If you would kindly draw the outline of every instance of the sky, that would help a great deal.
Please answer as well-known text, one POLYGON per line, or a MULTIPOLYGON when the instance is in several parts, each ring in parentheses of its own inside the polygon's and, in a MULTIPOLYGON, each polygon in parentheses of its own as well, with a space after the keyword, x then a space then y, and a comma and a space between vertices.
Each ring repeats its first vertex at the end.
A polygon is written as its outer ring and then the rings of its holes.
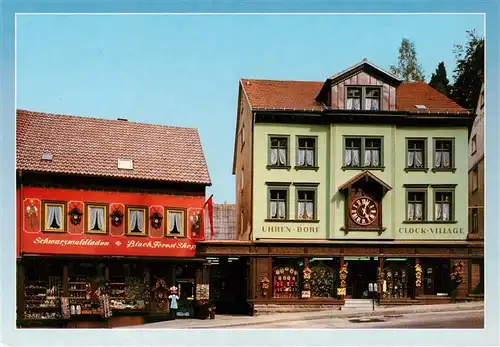
POLYGON ((484 35, 484 15, 17 15, 16 108, 35 111, 112 119, 126 118, 130 121, 198 128, 212 181, 208 194, 214 194, 215 203, 235 203, 235 184, 232 168, 239 78, 320 81, 366 58, 382 68, 388 69, 390 65, 397 63, 398 49, 403 36, 415 43, 419 62, 423 67, 427 82, 441 60, 445 65, 451 82, 455 65, 454 44, 466 44, 466 30, 475 30, 478 35, 484 35))

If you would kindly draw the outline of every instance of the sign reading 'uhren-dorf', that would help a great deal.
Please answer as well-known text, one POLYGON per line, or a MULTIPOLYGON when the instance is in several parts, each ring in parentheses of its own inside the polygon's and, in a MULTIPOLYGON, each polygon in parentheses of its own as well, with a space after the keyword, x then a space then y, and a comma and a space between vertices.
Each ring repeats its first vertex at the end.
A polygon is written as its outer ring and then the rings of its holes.
POLYGON ((320 231, 320 227, 316 226, 299 226, 267 225, 263 225, 261 229, 263 233, 319 233, 320 231))

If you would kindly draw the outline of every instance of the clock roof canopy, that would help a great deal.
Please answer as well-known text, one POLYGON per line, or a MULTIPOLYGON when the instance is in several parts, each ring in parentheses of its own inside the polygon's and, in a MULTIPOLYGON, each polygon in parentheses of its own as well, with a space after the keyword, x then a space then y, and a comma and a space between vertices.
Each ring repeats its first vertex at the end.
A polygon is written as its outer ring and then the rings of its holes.
POLYGON ((382 190, 382 195, 384 195, 393 188, 375 175, 369 171, 364 170, 340 186, 339 186, 338 190, 345 193, 347 190, 355 184, 362 181, 374 183, 377 185, 379 185, 382 190))

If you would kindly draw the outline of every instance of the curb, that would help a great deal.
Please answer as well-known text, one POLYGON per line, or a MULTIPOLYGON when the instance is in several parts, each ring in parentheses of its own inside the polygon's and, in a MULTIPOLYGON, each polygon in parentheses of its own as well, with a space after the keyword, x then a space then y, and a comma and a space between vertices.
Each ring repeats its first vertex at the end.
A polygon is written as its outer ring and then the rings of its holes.
MULTIPOLYGON (((416 305, 404 308, 390 309, 381 309, 374 311, 364 311, 356 312, 350 311, 337 311, 334 313, 330 312, 326 314, 320 314, 308 316, 292 317, 287 318, 287 321, 290 321, 315 320, 335 318, 344 318, 346 317, 353 318, 386 315, 421 313, 426 313, 452 311, 468 311, 484 309, 484 304, 480 305, 458 305, 450 308, 449 304, 440 306, 432 305, 416 305), (433 308, 430 311, 429 308, 433 308)), ((272 318, 257 322, 228 323, 219 325, 207 326, 185 327, 185 329, 212 329, 232 327, 239 327, 259 325, 276 321, 276 317, 272 317, 272 318)))

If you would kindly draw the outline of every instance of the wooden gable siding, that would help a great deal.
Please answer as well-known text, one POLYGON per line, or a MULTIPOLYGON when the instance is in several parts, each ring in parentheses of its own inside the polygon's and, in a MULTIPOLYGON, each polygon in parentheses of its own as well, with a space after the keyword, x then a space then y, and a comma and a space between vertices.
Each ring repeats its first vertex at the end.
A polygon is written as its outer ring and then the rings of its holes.
POLYGON ((360 72, 332 86, 331 95, 331 107, 341 109, 345 108, 345 86, 352 85, 369 85, 382 86, 382 110, 396 110, 396 88, 372 76, 365 72, 360 72))

